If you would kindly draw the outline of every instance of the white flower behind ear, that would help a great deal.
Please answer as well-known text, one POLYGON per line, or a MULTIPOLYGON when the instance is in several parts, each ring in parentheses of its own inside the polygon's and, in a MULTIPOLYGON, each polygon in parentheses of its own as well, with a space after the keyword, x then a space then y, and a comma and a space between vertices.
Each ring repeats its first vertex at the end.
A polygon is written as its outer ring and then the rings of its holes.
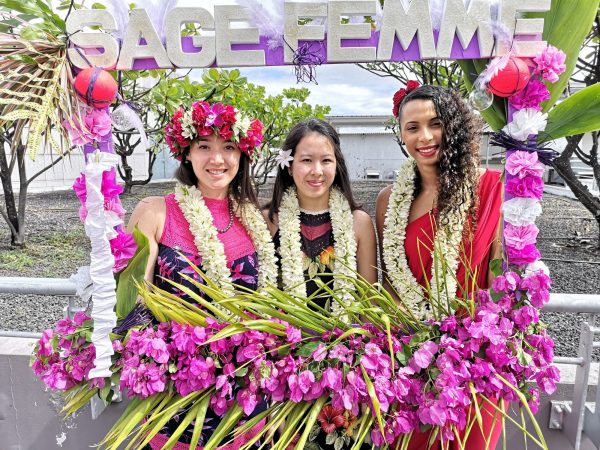
POLYGON ((505 132, 515 139, 523 141, 527 140, 529 135, 535 135, 546 128, 547 120, 548 115, 532 108, 526 108, 518 111, 514 114, 511 122, 503 128, 505 132))
POLYGON ((291 149, 289 150, 279 150, 278 154, 275 158, 276 163, 283 169, 290 166, 294 159, 292 155, 291 157, 292 150, 291 149))

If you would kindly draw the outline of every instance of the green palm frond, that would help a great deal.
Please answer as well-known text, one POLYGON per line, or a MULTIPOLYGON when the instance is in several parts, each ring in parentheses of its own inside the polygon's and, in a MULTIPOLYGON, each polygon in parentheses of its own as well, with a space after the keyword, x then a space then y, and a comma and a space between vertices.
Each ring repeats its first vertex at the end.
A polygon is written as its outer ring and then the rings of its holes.
POLYGON ((72 116, 77 98, 70 79, 70 68, 67 60, 66 41, 47 31, 39 25, 23 23, 17 15, 11 17, 19 25, 4 32, 0 32, 0 128, 8 128, 12 123, 19 121, 24 124, 18 135, 13 138, 18 143, 26 140, 29 156, 34 159, 42 145, 47 145, 59 155, 69 151, 67 132, 62 125, 64 119, 72 116), (32 27, 36 30, 36 34, 31 34, 32 27), (30 34, 36 39, 29 39, 30 34))

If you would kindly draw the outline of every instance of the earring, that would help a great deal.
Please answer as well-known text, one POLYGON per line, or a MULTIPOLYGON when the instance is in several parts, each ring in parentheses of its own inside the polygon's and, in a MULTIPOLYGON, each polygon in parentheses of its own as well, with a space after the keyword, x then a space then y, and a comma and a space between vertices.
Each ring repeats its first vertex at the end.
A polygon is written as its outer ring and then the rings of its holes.
POLYGON ((190 165, 190 161, 188 159, 184 159, 183 164, 186 165, 190 165))

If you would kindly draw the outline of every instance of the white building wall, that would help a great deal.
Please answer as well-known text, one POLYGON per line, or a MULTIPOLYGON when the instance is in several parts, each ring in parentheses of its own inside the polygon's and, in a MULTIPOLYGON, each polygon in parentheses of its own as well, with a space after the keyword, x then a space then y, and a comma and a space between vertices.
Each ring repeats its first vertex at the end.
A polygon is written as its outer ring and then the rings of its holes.
POLYGON ((394 170, 397 170, 401 164, 406 158, 402 153, 392 133, 379 133, 375 134, 363 133, 353 134, 340 132, 340 138, 341 146, 347 165, 351 180, 367 178, 367 173, 378 174, 380 179, 392 179, 394 176, 394 170))

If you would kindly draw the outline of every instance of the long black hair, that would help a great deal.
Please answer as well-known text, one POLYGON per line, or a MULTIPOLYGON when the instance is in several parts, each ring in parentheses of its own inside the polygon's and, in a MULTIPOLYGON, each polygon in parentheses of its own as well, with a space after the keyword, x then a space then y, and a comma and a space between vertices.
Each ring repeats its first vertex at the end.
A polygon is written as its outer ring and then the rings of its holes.
MULTIPOLYGON (((431 85, 423 85, 408 93, 400 105, 398 116, 399 123, 402 115, 403 107, 412 100, 431 100, 434 105, 438 117, 442 125, 442 140, 438 165, 439 180, 437 204, 439 222, 443 224, 447 223, 449 213, 456 210, 466 202, 472 207, 475 200, 475 194, 478 183, 479 152, 483 122, 469 108, 458 92, 444 87, 431 85)), ((417 168, 415 168, 415 198, 421 190, 421 179, 417 168)))
MULTIPOLYGON (((290 131, 282 147, 283 151, 292 150, 291 156, 294 156, 297 146, 302 139, 308 135, 313 133, 317 133, 327 138, 333 146, 336 163, 336 172, 333 185, 341 191, 347 200, 352 211, 360 208, 353 196, 347 168, 341 148, 339 136, 335 129, 328 123, 320 119, 312 118, 295 125, 290 131)), ((268 208, 268 217, 272 222, 274 218, 274 215, 278 213, 284 193, 289 187, 294 186, 294 181, 287 169, 279 167, 275 181, 271 201, 264 207, 268 208)))
MULTIPOLYGON (((255 190, 253 184, 250 171, 250 158, 245 152, 241 152, 239 167, 237 173, 229 185, 229 193, 240 207, 244 203, 249 202, 258 207, 258 202, 255 190)), ((198 186, 198 179, 193 169, 191 162, 186 159, 191 147, 190 145, 182 156, 180 164, 175 173, 175 178, 183 184, 190 186, 198 186)))

